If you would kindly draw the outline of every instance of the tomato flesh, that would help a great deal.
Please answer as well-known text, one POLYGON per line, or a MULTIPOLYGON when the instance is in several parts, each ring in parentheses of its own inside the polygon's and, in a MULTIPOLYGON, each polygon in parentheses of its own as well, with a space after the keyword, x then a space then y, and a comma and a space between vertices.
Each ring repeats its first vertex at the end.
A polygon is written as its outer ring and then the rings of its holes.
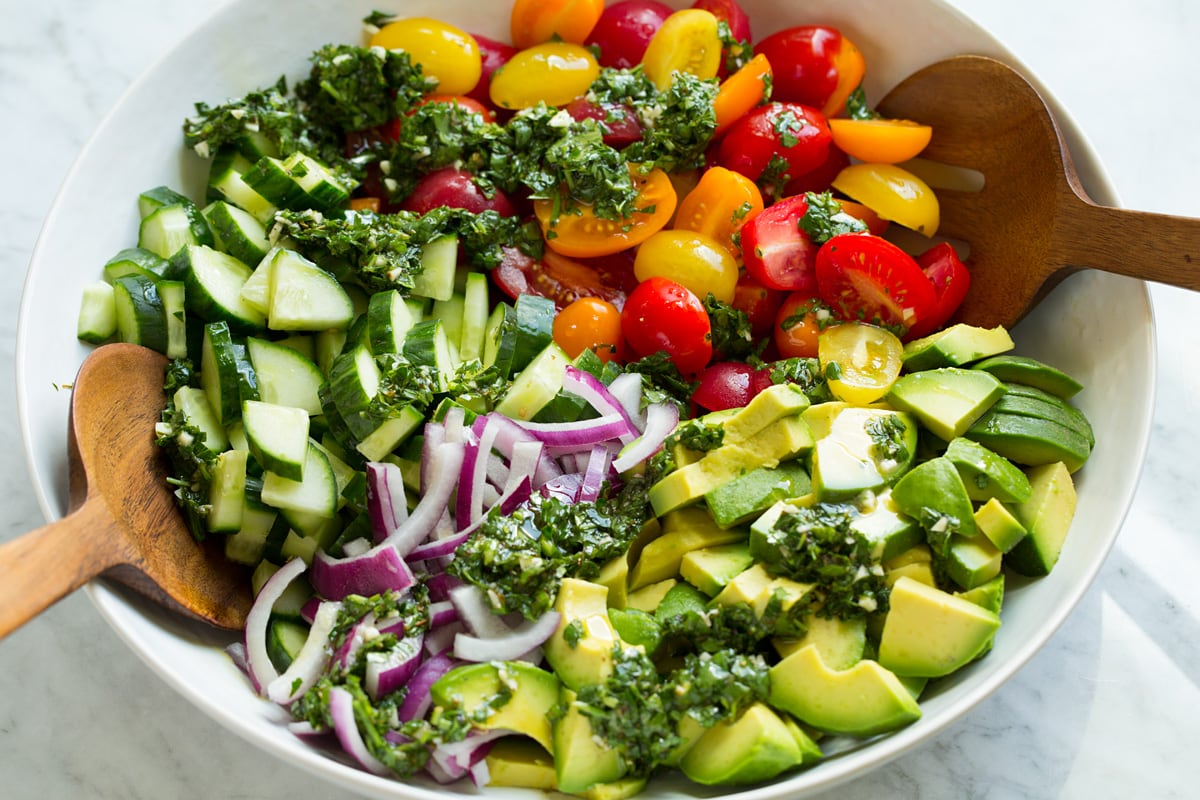
POLYGON ((503 260, 489 272, 494 283, 504 294, 513 299, 522 294, 534 294, 552 299, 560 311, 579 297, 595 297, 606 301, 621 309, 628 295, 639 283, 633 272, 633 254, 628 251, 605 257, 586 259, 570 259, 547 249, 540 260, 527 255, 514 246, 502 247, 503 260))
POLYGON ((816 290, 815 266, 818 248, 799 226, 799 221, 807 213, 808 205, 804 195, 787 198, 769 207, 752 218, 741 230, 741 241, 743 262, 749 275, 763 286, 772 289, 813 294, 816 290))
POLYGON ((785 297, 784 292, 767 288, 747 275, 743 275, 739 279, 735 289, 732 306, 746 314, 751 327, 752 336, 757 340, 771 336, 777 312, 785 297))
POLYGON ((597 47, 599 51, 598 60, 601 66, 622 69, 632 68, 640 63, 649 43, 664 21, 674 10, 668 6, 655 0, 623 0, 606 7, 584 44, 597 47))
POLYGON ((665 352, 678 369, 685 375, 694 374, 707 365, 712 356, 711 327, 707 313, 699 298, 679 283, 662 277, 652 277, 640 283, 629 295, 622 311, 622 331, 630 347, 638 356, 645 357, 661 351, 665 352))
POLYGON ((891 242, 870 234, 847 233, 832 237, 818 250, 816 260, 817 295, 834 310, 836 317, 845 320, 857 320, 890 328, 904 333, 932 314, 937 302, 933 285, 913 258, 891 242))
POLYGON ((539 199, 534 202, 534 210, 545 235, 548 248, 568 257, 589 257, 613 254, 639 244, 664 227, 674 214, 677 203, 676 195, 669 176, 658 167, 645 176, 633 169, 634 182, 638 189, 635 212, 628 219, 609 219, 597 217, 588 206, 583 206, 555 216, 555 204, 553 200, 539 199))
POLYGON ((832 322, 832 314, 829 308, 817 298, 804 292, 792 292, 781 304, 774 321, 774 342, 781 357, 788 358, 816 358, 818 354, 818 343, 822 327, 832 322))
POLYGON ((911 339, 929 335, 945 325, 963 302, 970 288, 971 276, 969 270, 962 262, 951 244, 943 242, 930 248, 918 256, 916 261, 932 284, 936 295, 936 304, 932 312, 909 331, 907 338, 911 339))

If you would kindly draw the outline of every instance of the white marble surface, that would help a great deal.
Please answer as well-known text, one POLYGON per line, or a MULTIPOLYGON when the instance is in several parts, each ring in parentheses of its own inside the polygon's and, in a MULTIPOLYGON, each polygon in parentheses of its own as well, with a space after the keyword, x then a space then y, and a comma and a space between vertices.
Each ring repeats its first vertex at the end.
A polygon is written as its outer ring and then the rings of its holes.
MULTIPOLYGON (((836 791, 838 798, 1188 798, 1197 796, 1200 766, 1193 749, 1200 737, 1200 494, 1195 488, 1200 432, 1194 417, 1200 392, 1200 295, 1155 287, 1160 369, 1153 439, 1136 501, 1099 580, 1055 637, 1011 682, 930 744, 836 791)), ((82 595, 77 593, 0 644, 0 798, 335 798, 348 796, 261 754, 192 709, 123 645, 82 595)), ((956 4, 991 28, 1052 88, 1089 134, 1127 207, 1200 216, 1194 181, 1200 176, 1200 49, 1200 5, 1191 0, 1057 0, 960 0, 956 4)), ((41 0, 37 4, 0 0, 0 149, 6 160, 0 195, 0 373, 9 377, 0 393, 0 417, 16 419, 11 381, 17 310, 23 278, 42 218, 76 153, 125 87, 215 5, 179 0, 41 0)), ((41 524, 14 426, 0 426, 0 540, 41 524)))

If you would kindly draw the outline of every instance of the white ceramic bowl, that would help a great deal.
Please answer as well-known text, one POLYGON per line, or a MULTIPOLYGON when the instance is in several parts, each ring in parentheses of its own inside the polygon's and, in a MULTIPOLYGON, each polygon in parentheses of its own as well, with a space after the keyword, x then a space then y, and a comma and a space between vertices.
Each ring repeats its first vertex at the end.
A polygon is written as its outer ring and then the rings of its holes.
MULTIPOLYGON (((195 31, 130 89, 87 145, 58 195, 33 256, 22 301, 17 342, 17 389, 22 433, 39 501, 48 519, 66 511, 66 426, 69 393, 56 388, 71 381, 87 350, 74 339, 73 315, 79 286, 98 277, 104 260, 136 239, 136 194, 163 183, 200 197, 203 163, 181 146, 180 124, 197 99, 215 103, 272 83, 281 74, 303 76, 309 52, 330 41, 360 42, 360 20, 375 7, 436 16, 480 34, 506 40, 508 3, 471 0, 290 0, 286 3, 236 0, 195 31)), ((1061 560, 1051 576, 1011 589, 993 653, 937 685, 922 702, 923 718, 890 736, 773 783, 742 790, 704 790, 681 779, 652 782, 644 798, 726 795, 746 798, 795 797, 843 782, 904 753, 970 710, 1017 671, 1053 634, 1089 586, 1113 543, 1133 495, 1148 439, 1155 368, 1153 326, 1147 290, 1142 283, 1096 273, 1070 277, 1014 334, 1021 352, 1045 359, 1078 377, 1087 387, 1077 400, 1093 422, 1099 444, 1084 470, 1078 474, 1079 511, 1061 560)), ((183 622, 104 582, 89 585, 90 597, 110 624, 159 675, 206 713, 262 750, 346 788, 377 798, 433 798, 472 790, 403 783, 371 776, 300 742, 282 727, 280 710, 257 698, 221 649, 230 638, 183 622)), ((751 15, 756 37, 793 24, 821 22, 838 26, 863 50, 868 66, 867 96, 876 101, 899 79, 925 64, 956 53, 984 53, 1020 66, 1004 47, 964 16, 938 0, 805 0, 740 0, 751 15)), ((1098 203, 1117 203, 1094 155, 1063 110, 1058 108, 1082 181, 1098 203)), ((498 797, 529 797, 529 791, 489 790, 498 797)))

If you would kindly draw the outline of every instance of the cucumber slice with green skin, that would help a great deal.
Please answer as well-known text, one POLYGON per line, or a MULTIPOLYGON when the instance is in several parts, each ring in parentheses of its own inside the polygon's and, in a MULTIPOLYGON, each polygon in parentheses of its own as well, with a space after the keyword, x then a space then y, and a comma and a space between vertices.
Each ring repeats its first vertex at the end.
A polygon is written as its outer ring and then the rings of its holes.
POLYGON ((256 565, 262 559, 267 538, 278 516, 277 512, 246 498, 243 505, 242 523, 239 529, 226 538, 224 551, 226 558, 236 563, 252 566, 256 565))
POLYGON ((341 183, 327 167, 315 159, 301 152, 295 152, 283 159, 267 156, 260 159, 241 175, 242 180, 254 191, 279 207, 298 210, 309 209, 328 211, 344 204, 349 198, 349 189, 341 183))
POLYGON ((247 305, 260 313, 265 317, 270 310, 271 294, 271 267, 277 252, 281 248, 272 248, 265 256, 256 263, 251 274, 246 280, 239 291, 239 297, 247 305))
POLYGON ((251 337, 246 342, 247 354, 257 376, 259 393, 262 400, 270 403, 302 409, 310 415, 321 414, 321 405, 318 393, 324 377, 313 361, 291 347, 267 340, 251 337))
POLYGON ((441 321, 453 356, 456 363, 460 360, 459 349, 461 342, 463 322, 464 297, 461 293, 456 291, 451 298, 441 301, 435 301, 430 313, 430 318, 435 318, 441 321))
POLYGON ((355 447, 367 461, 380 461, 390 454, 406 440, 422 427, 426 417, 422 412, 411 406, 405 406, 394 416, 384 421, 373 431, 361 439, 355 447))
POLYGON ((458 365, 457 357, 452 348, 444 325, 441 319, 429 319, 414 325, 406 334, 403 347, 403 354, 413 365, 430 367, 435 371, 437 382, 437 391, 446 391, 458 365))
POLYGON ((415 277, 411 294, 429 298, 436 300, 447 300, 453 296, 455 288, 458 247, 458 237, 452 234, 440 237, 424 245, 422 252, 422 269, 415 277))
POLYGON ((243 401, 259 399, 258 381, 245 353, 244 346, 234 341, 228 325, 222 321, 205 325, 201 348, 200 373, 200 384, 219 422, 227 427, 240 418, 243 401))
POLYGON ((105 280, 111 283, 118 278, 128 274, 139 274, 153 281, 157 281, 164 275, 168 268, 169 262, 155 253, 142 248, 135 247, 121 250, 106 262, 103 269, 105 280))
POLYGON ((287 669, 298 655, 308 637, 309 627, 301 622, 288 618, 274 617, 269 621, 267 636, 267 650, 268 656, 276 669, 282 672, 287 669))
POLYGON ((494 308, 488 317, 484 337, 482 360, 484 368, 494 366, 505 379, 511 374, 513 357, 516 341, 516 326, 515 311, 512 306, 506 303, 501 303, 494 308))
POLYGON ((139 226, 138 247, 148 250, 165 259, 169 259, 182 248, 191 245, 202 245, 209 246, 213 244, 212 233, 198 209, 190 203, 163 206, 153 211, 141 221, 139 226))
POLYGON ((335 276, 319 267, 295 251, 278 249, 272 259, 268 275, 270 284, 269 295, 268 325, 272 330, 287 331, 318 331, 333 328, 347 328, 355 316, 353 303, 335 276))
POLYGON ((196 427, 203 436, 205 446, 215 454, 229 449, 229 440, 224 429, 211 406, 203 389, 188 386, 178 388, 173 398, 174 406, 182 412, 187 424, 196 427))
POLYGON ((92 344, 102 344, 112 337, 117 331, 115 292, 113 285, 104 281, 95 281, 84 286, 77 322, 77 339, 92 344))
POLYGON ((314 337, 314 352, 313 359, 322 373, 328 377, 334 361, 345 349, 348 338, 348 331, 343 329, 329 329, 329 330, 317 332, 314 337))
POLYGON ((121 341, 145 346, 164 354, 167 347, 167 332, 162 300, 156 283, 140 275, 126 275, 116 280, 113 285, 116 334, 121 341))
POLYGON ((279 156, 279 148, 259 129, 258 131, 248 131, 234 142, 234 146, 237 152, 251 163, 267 156, 279 156))
POLYGON ((494 410, 513 419, 530 420, 562 389, 566 365, 571 362, 562 348, 552 341, 516 378, 510 388, 497 404, 494 410))
POLYGON ((167 340, 165 354, 170 359, 180 359, 188 357, 188 339, 186 309, 186 291, 184 282, 163 279, 158 282, 157 287, 163 306, 164 320, 167 340))
MULTIPOLYGON (((310 447, 309 436, 309 415, 304 410, 260 401, 249 400, 242 404, 242 421, 250 451, 267 472, 298 483, 304 479, 310 447)), ((321 457, 329 469, 328 461, 321 452, 321 457)))
POLYGON ((144 218, 160 208, 170 205, 186 205, 192 202, 188 197, 164 185, 159 186, 139 193, 138 200, 139 217, 144 218))
POLYGON ((335 475, 329 461, 320 449, 309 442, 303 469, 303 480, 295 481, 270 471, 265 472, 263 476, 262 500, 266 504, 281 511, 307 513, 329 519, 336 514, 338 499, 335 475))
POLYGON ((512 370, 517 371, 522 369, 553 340, 552 326, 556 313, 555 301, 536 295, 523 294, 518 297, 515 303, 516 338, 512 366, 512 370))
POLYGON ((402 352, 405 336, 417 320, 413 319, 410 307, 396 289, 373 293, 369 299, 366 314, 366 333, 371 351, 376 354, 402 352))
POLYGON ((223 200, 219 200, 209 204, 202 211, 212 231, 216 247, 247 264, 258 264, 272 248, 264 225, 250 213, 223 200))
POLYGON ((209 501, 210 509, 206 519, 209 531, 214 532, 236 532, 242 527, 244 510, 246 502, 246 484, 247 466, 249 453, 241 450, 226 450, 218 456, 209 489, 209 501))
POLYGON ((459 358, 463 361, 482 360, 489 313, 489 284, 487 276, 482 273, 472 272, 467 274, 463 294, 462 322, 459 346, 459 358))
POLYGON ((264 225, 270 225, 273 221, 277 208, 271 201, 261 195, 248 185, 243 178, 244 173, 253 166, 253 162, 242 155, 233 148, 223 148, 213 157, 210 167, 206 196, 209 201, 222 199, 246 211, 264 225))
POLYGON ((183 248, 173 257, 166 275, 167 279, 181 279, 185 282, 188 309, 204 321, 226 321, 234 332, 253 333, 264 328, 267 320, 263 314, 246 303, 240 296, 241 289, 252 273, 249 266, 229 255, 204 245, 190 245, 183 248))
POLYGON ((330 398, 337 414, 344 423, 352 441, 357 442, 375 430, 380 422, 369 411, 371 402, 379 390, 381 375, 373 355, 365 345, 360 345, 336 358, 329 373, 330 398))

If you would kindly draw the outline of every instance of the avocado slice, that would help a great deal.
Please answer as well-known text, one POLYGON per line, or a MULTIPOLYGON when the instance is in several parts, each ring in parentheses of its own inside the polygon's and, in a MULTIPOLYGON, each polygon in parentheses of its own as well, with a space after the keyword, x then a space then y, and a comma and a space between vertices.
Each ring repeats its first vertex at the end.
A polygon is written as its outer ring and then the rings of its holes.
POLYGON ((684 507, 671 512, 661 518, 661 534, 645 544, 640 555, 629 574, 628 588, 633 591, 657 582, 679 576, 681 562, 685 554, 697 549, 741 541, 747 539, 747 531, 743 528, 724 529, 718 526, 706 509, 702 507, 684 507))
POLYGON ((922 712, 912 695, 895 674, 874 660, 861 660, 848 670, 833 670, 823 663, 816 647, 811 644, 796 651, 771 668, 769 703, 776 708, 790 713, 803 723, 825 732, 858 736, 867 736, 896 729, 919 718, 922 712))
POLYGON ((908 342, 904 345, 903 358, 904 368, 910 372, 947 367, 955 367, 1009 351, 1015 346, 1007 330, 1001 326, 990 329, 959 323, 925 337, 908 342))
POLYGON ((494 741, 485 758, 489 775, 489 786, 517 787, 553 791, 557 785, 553 757, 541 746, 527 737, 507 736, 494 741))
POLYGON ((947 442, 964 433, 974 422, 980 418, 1005 391, 1003 383, 987 372, 956 367, 910 373, 900 377, 894 384, 884 400, 894 408, 911 412, 935 435, 947 442))
POLYGON ((647 654, 653 655, 661 643, 662 637, 661 627, 651 613, 637 609, 627 608, 623 609, 609 609, 609 617, 613 627, 622 641, 634 646, 641 646, 647 654))
POLYGON ((818 501, 835 501, 851 499, 864 491, 881 489, 909 468, 916 454, 918 429, 913 417, 903 412, 874 408, 847 407, 839 411, 828 424, 828 433, 816 441, 812 451, 811 464, 813 491, 818 501))
POLYGON ((824 617, 814 613, 807 620, 807 631, 799 638, 774 637, 772 643, 779 655, 785 658, 805 646, 812 645, 816 647, 822 662, 832 670, 847 670, 863 658, 866 646, 866 618, 842 619, 835 617, 824 617))
POLYGON ((748 708, 735 720, 724 720, 704 732, 679 763, 687 778, 704 785, 728 785, 753 783, 770 779, 803 762, 804 755, 795 737, 778 714, 764 703, 756 703, 748 708))
POLYGON ((1028 479, 1022 471, 1010 461, 973 440, 961 437, 951 440, 944 454, 953 464, 960 474, 969 496, 973 501, 982 502, 995 498, 1005 502, 1018 503, 1027 500, 1031 491, 1028 479))
POLYGON ((1030 357, 1007 354, 988 358, 974 364, 972 368, 989 372, 1002 381, 1036 387, 1064 399, 1068 399, 1078 393, 1083 387, 1076 379, 1056 368, 1030 357))
POLYGON ((1036 417, 1053 421, 1075 430, 1087 439, 1092 447, 1095 443, 1094 432, 1090 422, 1082 411, 1065 400, 1039 388, 1013 383, 1006 383, 1006 392, 994 407, 1007 413, 1036 417))
POLYGON ((868 509, 860 509, 860 515, 855 517, 850 524, 851 529, 865 537, 872 545, 872 554, 875 561, 886 562, 912 547, 924 541, 924 534, 919 525, 911 518, 900 511, 894 500, 890 489, 886 489, 876 494, 874 504, 868 509))
POLYGON ((506 729, 531 737, 548 751, 553 748, 549 713, 559 700, 560 681, 554 674, 525 662, 514 661, 469 664, 453 668, 434 683, 430 691, 434 705, 444 708, 461 708, 476 717, 475 726, 484 729, 506 729), (509 699, 486 715, 478 713, 503 689, 512 690, 509 699))
POLYGON ((748 540, 729 544, 697 549, 686 553, 681 560, 679 571, 681 576, 693 586, 710 596, 716 596, 729 581, 752 565, 755 559, 750 552, 748 540))
POLYGON ((942 564, 948 576, 962 589, 971 589, 990 580, 1000 573, 1003 553, 982 533, 969 537, 953 537, 951 541, 949 551, 942 564))
POLYGON ((924 528, 931 547, 936 553, 945 554, 951 533, 969 537, 976 534, 973 505, 957 469, 948 458, 940 457, 919 464, 902 477, 893 488, 892 497, 900 511, 916 520, 924 528))
POLYGON ((1029 532, 1006 556, 1006 564, 1022 575, 1037 576, 1048 574, 1059 559, 1074 515, 1077 498, 1072 478, 1066 465, 1060 462, 1033 468, 1028 473, 1033 490, 1030 500, 1014 508, 1014 515, 1029 532))
POLYGON ((553 723, 553 751, 557 786, 559 791, 571 794, 581 793, 599 784, 613 783, 623 777, 625 768, 618 749, 607 746, 595 736, 589 718, 582 713, 574 691, 564 687, 561 696, 562 715, 553 723))
POLYGON ((1077 471, 1090 456, 1091 448, 1086 437, 1074 429, 1050 420, 992 410, 985 414, 964 433, 966 437, 979 443, 1018 464, 1026 466, 1040 466, 1062 461, 1071 473, 1077 471))
POLYGON ((879 644, 879 663, 898 675, 933 678, 947 675, 974 659, 990 641, 1000 623, 998 615, 971 602, 907 577, 900 577, 893 586, 879 644))
POLYGON ((773 467, 757 467, 705 493, 705 503, 718 527, 727 528, 749 521, 779 500, 806 495, 811 491, 812 485, 808 472, 800 461, 788 461, 773 467))

